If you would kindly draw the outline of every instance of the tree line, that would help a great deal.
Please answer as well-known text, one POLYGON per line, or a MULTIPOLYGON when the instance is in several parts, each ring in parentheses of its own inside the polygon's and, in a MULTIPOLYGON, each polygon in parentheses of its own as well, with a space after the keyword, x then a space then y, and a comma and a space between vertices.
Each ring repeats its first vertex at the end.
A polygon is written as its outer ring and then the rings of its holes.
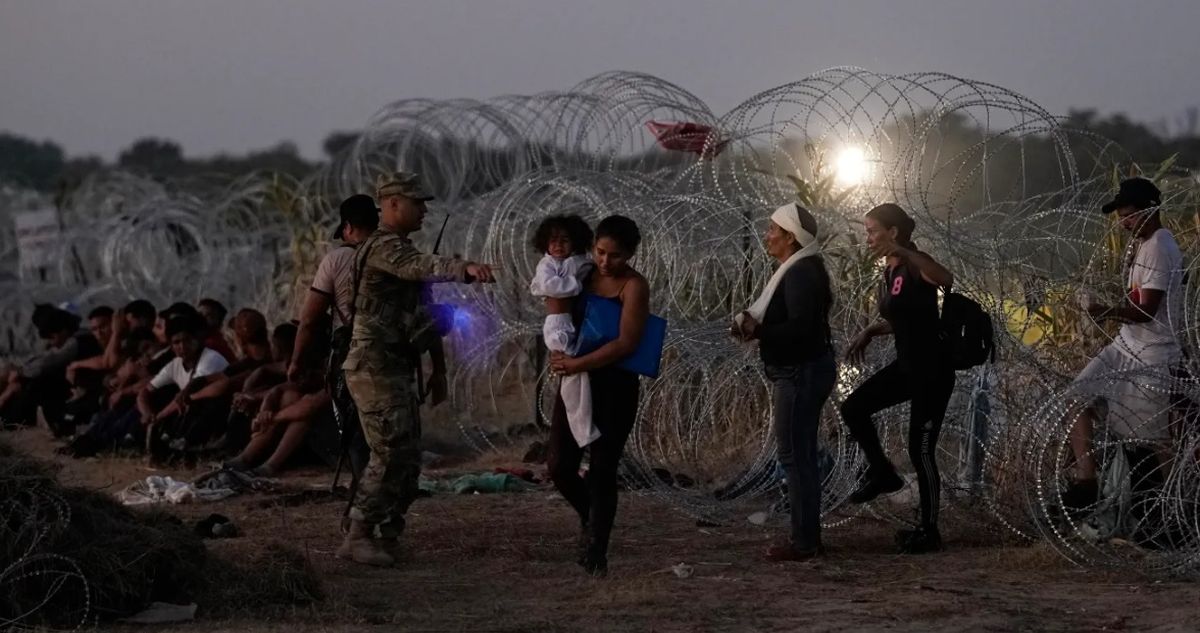
MULTIPOLYGON (((118 169, 158 179, 175 180, 201 176, 239 176, 256 171, 276 172, 302 178, 320 166, 322 161, 310 161, 301 156, 296 145, 285 141, 274 146, 237 155, 224 153, 209 157, 188 157, 178 141, 153 137, 140 138, 120 152, 112 164, 96 156, 68 156, 61 146, 50 140, 35 140, 15 133, 0 131, 0 181, 47 193, 68 189, 92 173, 109 169, 118 169)), ((1094 110, 1071 110, 1063 122, 1064 127, 1096 134, 1117 143, 1139 164, 1155 164, 1174 156, 1179 166, 1200 169, 1200 108, 1191 108, 1172 125, 1139 123, 1120 113, 1102 117, 1094 110)), ((336 131, 327 135, 322 144, 324 160, 331 160, 355 142, 359 133, 352 131, 336 131)), ((960 128, 963 143, 978 141, 978 132, 960 128)), ((1026 155, 1025 159, 1036 165, 1039 157, 1026 155)), ((1086 151, 1076 157, 1087 163, 1086 151)), ((1081 165, 1083 174, 1090 173, 1085 165, 1081 165)), ((437 165, 426 165, 434 173, 437 165)))

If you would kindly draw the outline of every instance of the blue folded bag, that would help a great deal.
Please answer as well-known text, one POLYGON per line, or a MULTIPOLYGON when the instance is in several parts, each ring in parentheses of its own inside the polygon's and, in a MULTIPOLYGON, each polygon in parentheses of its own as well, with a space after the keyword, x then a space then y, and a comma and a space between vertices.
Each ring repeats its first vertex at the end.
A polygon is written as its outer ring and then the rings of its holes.
MULTIPOLYGON (((615 300, 589 294, 582 296, 585 302, 583 319, 579 329, 577 348, 577 355, 584 355, 619 337, 620 327, 621 304, 615 300)), ((666 319, 653 315, 649 315, 642 337, 636 350, 629 356, 618 363, 617 367, 645 376, 653 378, 658 377, 665 339, 667 324, 666 319)))

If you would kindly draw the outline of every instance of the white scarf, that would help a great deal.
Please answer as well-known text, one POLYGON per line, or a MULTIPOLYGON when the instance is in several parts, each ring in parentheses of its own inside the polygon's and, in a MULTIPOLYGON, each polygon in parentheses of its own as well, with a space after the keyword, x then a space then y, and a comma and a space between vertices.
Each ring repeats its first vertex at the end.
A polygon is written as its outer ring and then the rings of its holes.
MULTIPOLYGON (((801 247, 797 252, 793 254, 776 269, 768 281, 762 292, 750 307, 745 310, 756 320, 760 322, 779 284, 788 270, 797 262, 804 258, 817 254, 821 248, 817 238, 802 227, 795 202, 776 208, 771 217, 771 220, 796 238, 801 247)), ((734 322, 740 327, 744 315, 740 313, 734 317, 734 322)))

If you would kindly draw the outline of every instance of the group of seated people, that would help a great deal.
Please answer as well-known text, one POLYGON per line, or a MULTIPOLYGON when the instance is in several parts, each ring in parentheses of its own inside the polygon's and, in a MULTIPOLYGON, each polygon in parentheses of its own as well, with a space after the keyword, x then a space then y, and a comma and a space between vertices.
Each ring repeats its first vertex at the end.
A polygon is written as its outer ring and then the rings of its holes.
MULTIPOLYGON (((9 366, 0 377, 0 423, 7 427, 36 425, 39 413, 55 436, 68 442, 59 451, 79 458, 114 451, 144 451, 148 461, 157 464, 170 459, 222 455, 230 458, 223 466, 261 476, 277 475, 304 444, 314 425, 334 425, 322 362, 312 362, 289 382, 287 376, 297 333, 296 322, 281 323, 270 331, 266 317, 256 309, 242 309, 226 324, 227 308, 214 299, 202 299, 195 305, 179 302, 159 311, 147 300, 134 300, 119 310, 104 305, 90 310, 85 328, 79 316, 61 307, 38 305, 32 320, 48 351, 22 364, 9 366)), ((310 358, 322 358, 327 353, 314 344, 310 358)))

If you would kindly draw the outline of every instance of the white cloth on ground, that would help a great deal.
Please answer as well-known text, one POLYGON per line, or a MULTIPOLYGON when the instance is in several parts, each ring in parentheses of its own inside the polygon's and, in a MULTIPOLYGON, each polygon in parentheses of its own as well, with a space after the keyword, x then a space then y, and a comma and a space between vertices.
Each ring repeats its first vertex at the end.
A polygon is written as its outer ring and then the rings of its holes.
POLYGON ((228 488, 219 488, 215 489, 199 488, 190 483, 176 480, 170 477, 150 476, 143 480, 136 481, 117 495, 118 500, 125 506, 158 504, 162 503, 183 504, 195 501, 217 501, 237 494, 235 490, 228 488))
MULTIPOLYGON (((547 254, 539 262, 529 288, 534 297, 570 298, 579 296, 583 289, 583 283, 594 264, 587 255, 576 255, 560 260, 547 254)), ((562 377, 559 389, 572 435, 580 447, 587 446, 601 436, 593 421, 590 382, 586 372, 562 377)), ((576 336, 576 331, 570 314, 548 314, 543 325, 543 337, 548 350, 558 352, 573 353, 576 336)))

